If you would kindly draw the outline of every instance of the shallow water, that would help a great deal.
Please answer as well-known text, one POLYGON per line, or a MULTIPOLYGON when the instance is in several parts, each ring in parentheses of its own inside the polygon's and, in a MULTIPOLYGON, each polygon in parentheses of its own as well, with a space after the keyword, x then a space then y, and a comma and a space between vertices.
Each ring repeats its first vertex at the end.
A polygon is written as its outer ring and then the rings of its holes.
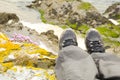
MULTIPOLYGON (((23 20, 27 22, 34 23, 40 23, 41 22, 40 17, 40 16, 39 12, 33 9, 28 8, 25 6, 31 4, 32 1, 35 1, 33 0, 0 0, 0 12, 3 12, 16 13, 17 15, 20 19, 21 20, 23 20)), ((85 1, 92 3, 97 9, 100 13, 103 13, 108 7, 109 6, 116 2, 120 2, 120 0, 98 0, 100 1, 96 0, 82 0, 85 1)))
POLYGON ((27 22, 36 23, 41 22, 39 12, 33 9, 28 8, 25 6, 29 4, 34 0, 0 0, 0 12, 1 12, 16 13, 17 15, 20 19, 21 20, 23 20, 27 22))
MULTIPOLYGON (((54 25, 53 25, 42 23, 40 19, 40 16, 39 12, 33 9, 30 9, 25 6, 29 4, 34 0, 0 0, 0 12, 16 13, 17 15, 20 19, 20 20, 23 24, 23 25, 28 27, 32 29, 34 29, 38 32, 40 32, 38 33, 44 32, 48 30, 54 30, 55 32, 55 36, 56 34, 59 38, 62 32, 64 30, 59 27, 54 25)), ((91 3, 97 8, 99 12, 103 13, 106 9, 107 7, 116 2, 120 2, 120 0, 98 0, 100 1, 96 0, 84 0, 82 1, 86 1, 91 3)), ((78 37, 78 41, 79 47, 83 48, 81 49, 86 49, 84 43, 84 39, 80 37, 78 37)), ((43 46, 42 44, 43 48, 47 49, 48 51, 47 45, 46 47, 44 43, 43 46)), ((53 51, 51 50, 49 50, 49 51, 53 51)))

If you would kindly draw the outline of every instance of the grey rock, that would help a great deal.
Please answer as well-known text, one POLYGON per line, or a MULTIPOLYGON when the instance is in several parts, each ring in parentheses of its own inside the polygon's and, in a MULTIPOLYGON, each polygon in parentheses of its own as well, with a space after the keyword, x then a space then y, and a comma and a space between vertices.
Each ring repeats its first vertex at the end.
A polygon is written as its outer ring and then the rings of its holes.
POLYGON ((75 25, 79 26, 83 24, 85 24, 93 26, 97 26, 102 24, 109 23, 109 21, 98 12, 95 7, 91 5, 92 4, 86 2, 82 2, 81 0, 35 0, 37 1, 33 2, 32 7, 40 11, 40 12, 42 11, 41 15, 42 14, 41 18, 45 17, 43 18, 49 23, 53 23, 57 25, 63 26, 64 25, 69 25, 69 23, 72 24, 77 24, 75 25), (40 1, 42 2, 38 5, 37 3, 40 1), (94 22, 91 21, 95 20, 94 21, 94 22), (93 19, 90 19, 91 18, 93 19))
POLYGON ((111 18, 116 20, 120 19, 120 2, 116 3, 108 7, 108 8, 105 12, 104 14, 108 15, 108 18, 111 18))

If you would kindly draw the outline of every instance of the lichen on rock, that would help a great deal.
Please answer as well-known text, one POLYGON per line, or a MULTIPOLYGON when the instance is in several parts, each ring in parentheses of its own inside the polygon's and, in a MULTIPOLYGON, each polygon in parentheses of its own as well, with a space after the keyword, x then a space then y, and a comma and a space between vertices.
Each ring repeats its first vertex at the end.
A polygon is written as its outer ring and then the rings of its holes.
MULTIPOLYGON (((34 72, 34 76, 35 78, 35 76, 39 78, 43 76, 44 76, 45 79, 54 80, 55 80, 55 76, 53 68, 54 68, 55 63, 55 59, 57 56, 49 52, 44 49, 40 48, 38 45, 26 42, 17 42, 17 43, 13 41, 12 41, 6 36, 2 33, 0 33, 0 56, 1 54, 0 59, 0 75, 4 73, 8 74, 9 70, 10 72, 13 71, 14 73, 15 74, 11 76, 17 75, 16 71, 17 73, 20 69, 23 73, 25 71, 23 70, 28 70, 33 69, 30 71, 36 71, 34 72), (39 72, 42 72, 41 75, 35 75, 36 74, 39 72), (50 69, 52 73, 52 74, 49 73, 50 69)), ((31 74, 33 73, 29 73, 29 75, 31 74)), ((26 79, 28 78, 30 77, 26 77, 26 79)), ((21 73, 20 71, 19 74, 21 73)), ((12 80, 12 77, 11 78, 12 80)))

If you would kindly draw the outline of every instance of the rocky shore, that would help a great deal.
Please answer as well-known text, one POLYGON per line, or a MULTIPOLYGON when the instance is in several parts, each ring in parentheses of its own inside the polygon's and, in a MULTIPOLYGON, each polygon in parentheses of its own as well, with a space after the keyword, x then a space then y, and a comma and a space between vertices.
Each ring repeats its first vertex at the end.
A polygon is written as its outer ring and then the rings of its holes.
MULTIPOLYGON (((58 51, 58 37, 53 30, 49 30, 46 32, 39 33, 33 29, 27 27, 22 24, 16 14, 12 13, 6 13, 2 12, 4 13, 0 13, 0 55, 1 53, 0 60, 0 80, 29 80, 56 80, 53 68, 54 68, 56 55, 58 51), (43 43, 44 44, 49 48, 55 52, 51 52, 46 50, 40 47, 43 43)), ((91 3, 80 1, 82 0, 36 0, 26 7, 33 8, 39 11, 41 15, 41 19, 44 23, 48 23, 53 25, 57 25, 63 28, 69 28, 69 27, 75 30, 76 34, 79 33, 84 39, 87 30, 91 28, 94 28, 98 30, 101 34, 103 38, 107 52, 114 53, 118 55, 120 55, 120 9, 120 3, 116 3, 112 5, 106 10, 104 14, 100 14, 95 7, 90 4, 91 3), (111 19, 119 23, 116 26, 112 21, 108 20, 111 19)))
POLYGON ((55 35, 53 30, 47 31, 49 32, 44 32, 40 34, 34 30, 29 28, 25 26, 23 26, 23 24, 19 22, 19 18, 15 15, 17 14, 9 13, 0 13, 0 32, 2 32, 6 34, 9 38, 12 38, 12 35, 17 34, 26 35, 24 36, 29 36, 32 40, 40 45, 40 41, 45 44, 47 44, 47 46, 51 48, 54 52, 57 52, 58 50, 58 45, 57 47, 58 43, 58 37, 55 35))
POLYGON ((107 14, 109 18, 116 19, 114 20, 119 20, 120 18, 120 2, 118 3, 116 3, 110 6, 104 13, 105 14, 107 14))
POLYGON ((71 26, 72 24, 76 24, 76 28, 84 24, 90 25, 94 27, 98 26, 99 25, 109 23, 109 21, 103 16, 99 13, 98 12, 95 7, 90 4, 91 3, 80 1, 82 0, 73 0, 75 1, 71 0, 72 1, 64 0, 52 0, 50 3, 49 0, 44 1, 42 0, 36 0, 32 2, 34 3, 26 7, 33 8, 34 8, 40 11, 41 15, 41 20, 42 18, 43 22, 51 23, 62 26, 62 25, 71 26))
POLYGON ((46 50, 39 46, 43 44, 38 43, 41 41, 43 43, 47 44, 47 47, 49 47, 55 51, 58 50, 58 45, 57 47, 58 42, 58 38, 55 34, 54 36, 54 31, 52 30, 45 32, 44 32, 40 34, 34 30, 31 29, 25 26, 23 26, 23 24, 19 22, 19 18, 13 13, 0 13, 0 55, 1 53, 0 60, 0 80, 9 80, 13 79, 18 80, 20 79, 25 80, 38 80, 42 79, 47 80, 47 79, 52 80, 54 79, 55 80, 55 77, 53 67, 54 69, 56 55, 54 55, 58 53, 53 53, 46 50), (28 75, 30 76, 27 76, 28 75))
POLYGON ((27 7, 36 9, 37 10, 41 13, 41 19, 43 22, 53 24, 58 25, 63 28, 67 28, 69 27, 73 28, 73 29, 78 31, 84 36, 89 28, 96 28, 102 35, 105 45, 106 46, 110 48, 107 50, 113 53, 119 53, 120 51, 120 27, 119 8, 119 3, 116 3, 111 6, 106 10, 104 14, 100 14, 95 7, 90 4, 91 3, 80 1, 82 0, 69 0, 71 1, 65 0, 51 0, 53 1, 45 0, 46 1, 40 0, 36 0, 32 2, 33 3, 27 6, 27 7), (116 19, 115 17, 116 15, 116 19))

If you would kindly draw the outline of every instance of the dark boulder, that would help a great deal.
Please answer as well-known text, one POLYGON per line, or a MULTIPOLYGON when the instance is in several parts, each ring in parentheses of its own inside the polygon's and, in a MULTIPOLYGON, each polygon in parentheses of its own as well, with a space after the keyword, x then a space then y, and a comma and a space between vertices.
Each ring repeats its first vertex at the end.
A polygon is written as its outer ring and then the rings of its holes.
POLYGON ((11 13, 0 13, 0 24, 6 24, 9 20, 13 20, 14 22, 18 22, 19 20, 19 18, 15 15, 17 14, 11 13))

